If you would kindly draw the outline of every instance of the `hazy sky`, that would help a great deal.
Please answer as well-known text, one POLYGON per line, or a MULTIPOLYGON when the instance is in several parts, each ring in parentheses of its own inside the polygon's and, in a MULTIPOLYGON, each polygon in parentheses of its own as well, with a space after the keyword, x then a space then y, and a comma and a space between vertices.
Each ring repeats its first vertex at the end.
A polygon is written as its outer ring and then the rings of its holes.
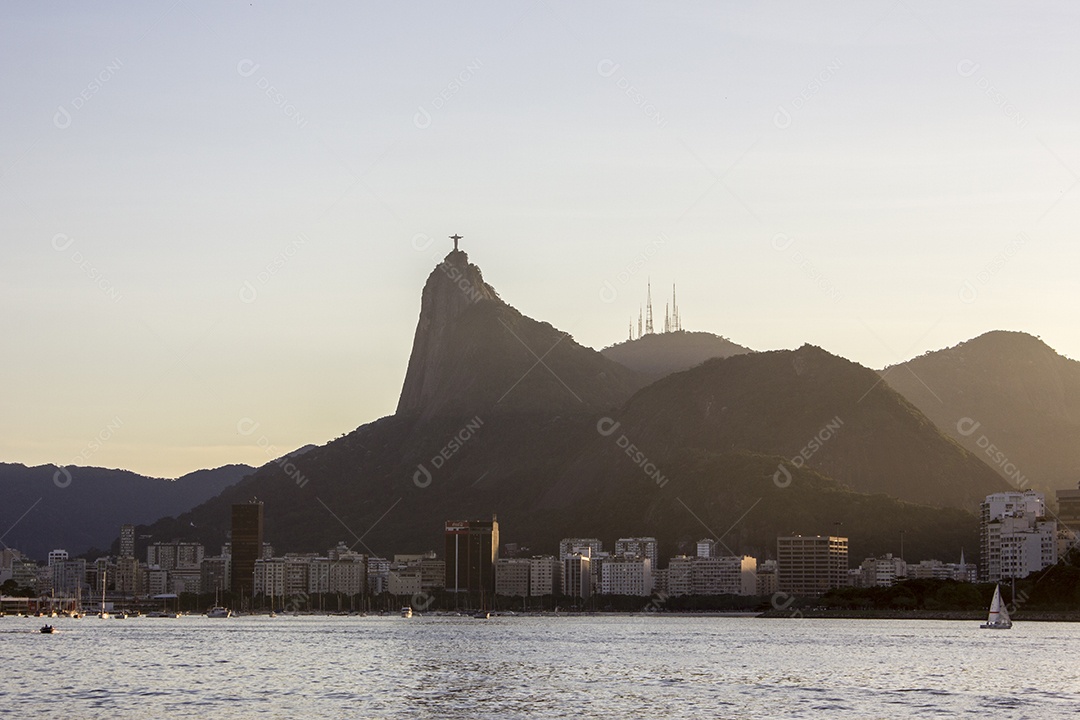
POLYGON ((1074 4, 947 4, 905 1, 835 5, 503 2, 486 4, 8 3, 0 16, 0 212, 3 373, 0 461, 118 466, 164 477, 231 462, 258 464, 305 443, 321 443, 393 411, 408 359, 424 281, 454 233, 506 302, 598 349, 625 339, 650 277, 659 299, 677 282, 685 329, 715 332, 754 349, 794 348, 807 341, 876 369, 998 328, 1030 331, 1070 358, 1080 357, 1076 316, 1080 191, 1080 18, 1074 4))

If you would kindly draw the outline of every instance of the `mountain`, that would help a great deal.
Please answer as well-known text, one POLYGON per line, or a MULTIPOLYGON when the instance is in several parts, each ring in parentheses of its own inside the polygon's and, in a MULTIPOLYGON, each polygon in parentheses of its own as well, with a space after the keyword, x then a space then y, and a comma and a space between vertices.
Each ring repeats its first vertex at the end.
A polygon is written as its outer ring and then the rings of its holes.
POLYGON ((1013 487, 1032 487, 1050 493, 1057 489, 1075 488, 1080 480, 1080 370, 1080 363, 1062 356, 1036 337, 1021 332, 993 331, 947 349, 929 353, 880 371, 885 381, 930 418, 944 432, 981 459, 1013 487))
POLYGON ((679 331, 649 334, 604 348, 601 352, 604 356, 638 372, 655 379, 696 366, 709 359, 749 353, 753 351, 720 336, 705 332, 679 331))
POLYGON ((617 407, 649 379, 605 357, 593 349, 579 345, 567 334, 525 316, 501 300, 463 250, 454 250, 432 271, 424 287, 415 338, 396 414, 417 415, 425 419, 444 416, 528 411, 566 413, 617 407))
POLYGON ((926 417, 894 391, 872 370, 807 344, 795 351, 761 352, 708 361, 696 368, 666 377, 636 395, 622 410, 624 433, 652 446, 681 446, 721 452, 744 450, 789 458, 787 465, 807 465, 862 493, 880 493, 918 504, 975 509, 986 494, 1005 489, 1005 485, 979 461, 941 433, 926 417))
POLYGON ((36 559, 44 559, 51 549, 64 548, 74 557, 92 548, 108 548, 118 538, 121 525, 147 523, 162 517, 178 515, 215 496, 256 469, 246 465, 228 465, 214 469, 197 471, 173 480, 148 477, 124 470, 71 466, 60 469, 53 465, 29 467, 21 464, 0 463, 0 494, 4 499, 0 513, 0 522, 7 531, 1 539, 6 546, 15 548, 36 559))
POLYGON ((695 539, 719 536, 731 551, 773 557, 777 533, 832 533, 840 522, 855 556, 899 550, 900 532, 907 532, 908 559, 951 556, 977 548, 977 520, 967 509, 982 492, 1001 486, 996 476, 948 439, 869 370, 809 346, 793 352, 743 354, 709 362, 649 384, 646 376, 578 343, 550 325, 529 318, 502 301, 463 252, 454 251, 426 280, 412 353, 397 411, 284 464, 270 464, 188 513, 157 522, 143 531, 160 540, 186 536, 213 547, 228 537, 231 505, 257 497, 265 504, 266 538, 280 551, 322 551, 342 540, 361 551, 382 556, 440 548, 445 520, 499 517, 503 542, 515 542, 536 553, 553 553, 560 537, 596 534, 608 542, 625 535, 656 535, 664 557, 692 550, 695 539), (790 458, 816 440, 824 446, 804 463, 790 458), (843 420, 834 437, 822 441, 821 431, 837 417, 843 420))

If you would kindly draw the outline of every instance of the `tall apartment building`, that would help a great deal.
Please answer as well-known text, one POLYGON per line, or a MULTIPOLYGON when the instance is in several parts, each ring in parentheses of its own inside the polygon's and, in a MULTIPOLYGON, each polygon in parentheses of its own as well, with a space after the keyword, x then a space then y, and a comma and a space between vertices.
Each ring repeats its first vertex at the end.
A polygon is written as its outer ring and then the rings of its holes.
POLYGON ((532 596, 558 595, 562 594, 562 563, 556 558, 552 556, 535 556, 529 559, 530 567, 530 592, 532 596))
POLYGON ((652 569, 652 561, 647 557, 629 552, 607 558, 603 564, 601 574, 600 592, 604 594, 617 595, 642 596, 647 597, 653 593, 652 569))
POLYGON ((374 556, 369 556, 367 560, 367 566, 366 571, 367 575, 368 591, 374 595, 379 595, 388 591, 389 576, 391 563, 388 559, 374 556))
POLYGON ((495 568, 495 594, 510 597, 527 597, 531 595, 530 588, 530 583, 532 564, 528 558, 501 558, 496 561, 495 568))
POLYGON ((1080 543, 1080 484, 1076 490, 1057 490, 1058 512, 1056 518, 1058 522, 1059 535, 1064 541, 1059 548, 1059 555, 1064 551, 1080 543))
POLYGON ((895 584, 898 579, 905 579, 908 575, 908 566, 905 561, 889 553, 884 556, 873 558, 867 558, 859 565, 858 581, 859 587, 889 587, 895 584))
POLYGON ((835 536, 782 536, 777 539, 777 566, 779 591, 799 596, 819 597, 830 589, 848 585, 848 538, 835 536))
POLYGON ((995 582, 1010 578, 1022 578, 1057 562, 1057 522, 1046 517, 1045 495, 1032 490, 990 494, 980 507, 980 539, 981 543, 980 576, 984 581, 995 582))
MULTIPOLYGON (((275 558, 265 559, 260 557, 254 561, 253 566, 251 586, 247 592, 252 596, 261 595, 268 597, 272 595, 278 602, 286 596, 286 558, 275 558)), ((235 582, 235 573, 232 581, 235 582)))
POLYGON ((119 542, 119 556, 126 558, 135 557, 135 529, 134 525, 129 524, 125 524, 121 526, 119 542))
POLYGON ((621 538, 616 541, 614 555, 634 555, 647 558, 651 561, 651 568, 654 569, 658 566, 658 550, 656 537, 636 537, 634 538, 621 538))
POLYGON ((578 553, 568 554, 562 558, 563 572, 563 595, 587 599, 592 596, 592 581, 591 562, 588 547, 584 548, 586 554, 578 553))
POLYGON ((565 538, 560 541, 559 548, 559 558, 576 553, 583 553, 583 548, 588 548, 590 557, 596 556, 603 552, 603 544, 601 540, 596 538, 565 538))
POLYGON ((231 556, 227 555, 205 557, 200 565, 201 583, 202 592, 211 593, 228 592, 231 587, 231 556))
POLYGON ((253 594, 255 561, 263 556, 263 532, 264 508, 261 502, 256 501, 248 503, 232 505, 230 553, 231 553, 231 587, 233 592, 249 597, 253 594))
POLYGON ((68 559, 55 561, 50 564, 52 590, 55 595, 70 597, 75 596, 84 585, 86 572, 86 561, 80 558, 72 560, 68 559))
POLYGON ((188 569, 198 569, 205 555, 205 548, 199 543, 173 541, 168 543, 153 543, 147 547, 147 565, 165 570, 188 569))
POLYGON ((667 591, 670 596, 691 595, 753 595, 757 593, 757 559, 749 556, 698 556, 694 557, 678 556, 669 560, 667 578, 667 591))
POLYGON ((494 593, 495 587, 495 562, 498 557, 499 543, 499 526, 495 517, 490 521, 448 521, 445 525, 445 556, 446 567, 445 588, 450 592, 494 593))

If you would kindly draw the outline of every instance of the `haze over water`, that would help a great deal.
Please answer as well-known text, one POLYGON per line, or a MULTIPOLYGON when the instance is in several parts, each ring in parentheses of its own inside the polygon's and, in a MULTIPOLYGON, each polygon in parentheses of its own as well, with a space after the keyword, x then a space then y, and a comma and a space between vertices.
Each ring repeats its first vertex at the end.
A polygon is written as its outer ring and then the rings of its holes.
POLYGON ((1072 718, 1080 698, 1080 669, 1071 657, 1080 635, 1076 624, 1024 623, 1009 633, 981 632, 974 622, 829 620, 774 620, 650 615, 597 617, 496 617, 486 621, 463 617, 254 617, 214 620, 202 618, 57 621, 57 635, 37 635, 38 619, 0 618, 0 657, 6 676, 0 691, 0 712, 27 717, 131 718, 374 717, 453 718, 762 718, 767 717, 894 718, 975 715, 998 718, 1072 718))

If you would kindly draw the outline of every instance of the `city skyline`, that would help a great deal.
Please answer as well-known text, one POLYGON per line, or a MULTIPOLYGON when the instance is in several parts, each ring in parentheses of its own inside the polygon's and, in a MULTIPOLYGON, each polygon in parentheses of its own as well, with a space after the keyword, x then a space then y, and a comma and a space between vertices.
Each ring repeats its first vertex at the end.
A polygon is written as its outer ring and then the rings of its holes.
POLYGON ((460 12, 434 7, 418 28, 406 9, 334 5, 311 9, 191 6, 14 8, 8 15, 5 135, 0 144, 0 226, 12 249, 0 279, 10 309, 4 323, 11 385, 0 453, 7 462, 97 465, 168 477, 239 461, 258 466, 274 458, 255 441, 264 436, 281 454, 308 443, 321 444, 393 411, 405 372, 424 279, 450 248, 453 233, 507 303, 597 349, 624 340, 651 278, 660 297, 676 282, 684 329, 716 333, 757 351, 808 343, 876 369, 998 329, 1029 331, 1069 358, 1080 354, 1071 313, 1077 252, 1067 235, 1079 208, 1080 149, 1074 121, 1080 109, 1062 67, 1075 66, 1077 14, 1069 6, 960 8, 886 4, 840 9, 683 7, 673 11, 521 3, 460 12))

